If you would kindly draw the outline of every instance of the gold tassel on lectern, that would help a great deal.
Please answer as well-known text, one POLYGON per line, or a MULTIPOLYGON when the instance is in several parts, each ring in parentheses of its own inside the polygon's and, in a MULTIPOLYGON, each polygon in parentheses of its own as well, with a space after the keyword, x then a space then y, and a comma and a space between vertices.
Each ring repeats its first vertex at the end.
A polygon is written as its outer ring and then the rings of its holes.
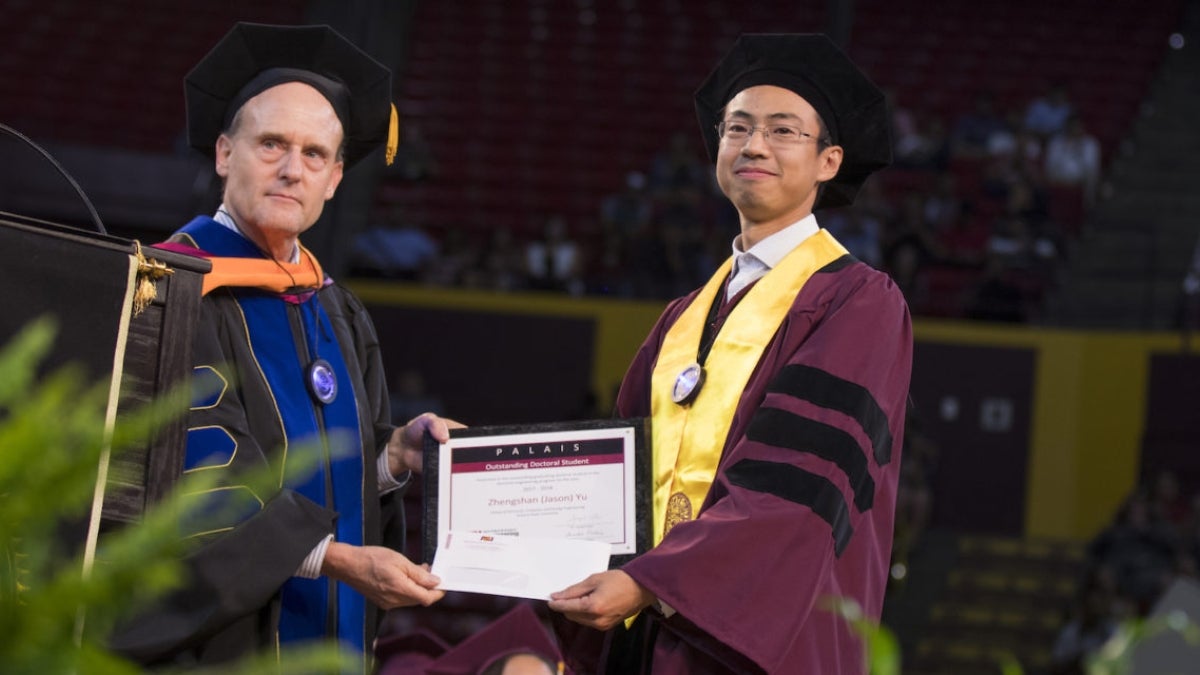
POLYGON ((134 241, 138 264, 136 277, 137 286, 135 290, 133 301, 133 317, 139 316, 153 301, 157 295, 155 282, 167 275, 175 273, 173 269, 168 268, 166 264, 157 260, 147 259, 143 254, 140 242, 134 241))

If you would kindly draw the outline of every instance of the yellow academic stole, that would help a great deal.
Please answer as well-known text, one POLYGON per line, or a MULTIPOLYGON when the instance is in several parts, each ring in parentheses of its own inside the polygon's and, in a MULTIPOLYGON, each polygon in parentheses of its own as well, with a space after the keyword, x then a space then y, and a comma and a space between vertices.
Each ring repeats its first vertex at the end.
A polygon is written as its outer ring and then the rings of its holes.
POLYGON ((713 480, 737 404, 766 347, 778 329, 801 288, 814 273, 848 252, 826 230, 819 230, 793 250, 750 289, 732 311, 717 336, 705 362, 706 377, 698 394, 688 405, 679 405, 671 397, 679 374, 696 361, 708 313, 732 265, 732 258, 727 259, 666 334, 652 377, 651 400, 654 478, 654 546, 677 523, 692 519, 705 498, 713 480))

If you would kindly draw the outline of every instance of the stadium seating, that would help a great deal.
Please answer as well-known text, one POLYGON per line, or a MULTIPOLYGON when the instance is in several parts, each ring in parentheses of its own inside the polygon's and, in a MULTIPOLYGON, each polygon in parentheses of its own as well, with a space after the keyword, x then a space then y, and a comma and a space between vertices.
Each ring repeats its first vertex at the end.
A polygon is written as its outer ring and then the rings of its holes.
MULTIPOLYGON (((822 0, 780 3, 683 2, 557 3, 527 0, 500 3, 469 0, 453 3, 417 2, 404 66, 397 76, 397 97, 404 124, 420 125, 440 168, 435 175, 414 184, 389 173, 376 194, 378 213, 402 212, 437 235, 452 227, 480 233, 507 226, 520 240, 533 236, 549 214, 563 214, 583 242, 594 241, 598 208, 603 196, 618 190, 627 171, 647 169, 677 131, 695 140, 695 156, 703 161, 690 95, 738 33, 825 30, 830 5, 822 0)), ((1180 12, 1180 0, 1166 0, 1149 13, 1134 0, 1112 0, 1099 12, 1090 1, 931 4, 863 0, 855 4, 848 52, 880 84, 894 91, 899 99, 950 124, 981 90, 993 93, 1000 110, 1020 108, 1051 81, 1062 81, 1108 160, 1127 136, 1180 12)), ((236 19, 299 23, 306 3, 289 0, 252 0, 236 7, 193 0, 168 5, 118 0, 91 7, 79 3, 6 0, 0 34, 7 48, 0 62, 0 119, 38 139, 170 154, 182 144, 181 76, 236 19)), ((1054 192, 1049 206, 1068 234, 1079 233, 1085 215, 1073 195, 1054 192)), ((892 168, 885 181, 892 196, 925 186, 927 176, 892 168)), ((951 164, 965 198, 977 197, 978 167, 951 164)), ((947 298, 931 298, 931 309, 946 306, 947 298)))
POLYGON ((0 43, 5 46, 0 69, 0 120, 36 140, 169 154, 176 146, 185 128, 181 81, 186 73, 237 20, 273 23, 300 23, 304 5, 294 0, 248 0, 234 4, 189 0, 167 3, 121 0, 92 3, 61 1, 4 0, 0 5, 0 43))
MULTIPOLYGON (((393 180, 378 193, 381 210, 395 206, 436 233, 450 227, 470 229, 510 228, 522 240, 550 213, 562 213, 585 240, 593 228, 601 198, 618 189, 627 171, 646 169, 676 130, 696 139, 696 155, 703 160, 691 107, 691 93, 732 40, 741 32, 823 30, 828 2, 770 3, 555 4, 531 0, 523 2, 420 3, 416 13, 406 72, 399 90, 402 117, 420 124, 438 160, 439 174, 416 185, 393 180)), ((864 0, 856 4, 849 54, 879 83, 950 124, 981 90, 994 94, 999 110, 1020 109, 1052 81, 1061 81, 1108 158, 1125 135, 1147 89, 1180 8, 1175 0, 1147 13, 1133 0, 1116 0, 1099 11, 1088 1, 930 4, 864 0)), ((1056 192, 1049 206, 1070 235, 1080 231, 1083 208, 1056 192)), ((886 182, 892 196, 924 186, 928 176, 892 168, 886 182)), ((951 166, 968 198, 977 197, 978 167, 951 166)), ((933 298, 931 309, 944 308, 948 297, 933 298)), ((948 288, 949 295, 961 295, 965 288, 948 288)))

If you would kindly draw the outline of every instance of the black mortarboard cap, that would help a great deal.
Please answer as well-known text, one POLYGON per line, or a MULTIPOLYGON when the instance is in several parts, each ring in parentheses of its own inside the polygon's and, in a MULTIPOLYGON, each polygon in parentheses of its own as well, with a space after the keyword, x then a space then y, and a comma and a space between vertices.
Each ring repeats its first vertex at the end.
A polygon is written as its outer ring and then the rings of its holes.
POLYGON ((189 143, 208 156, 214 156, 217 137, 227 129, 235 114, 247 100, 271 87, 291 81, 305 82, 318 90, 330 101, 342 124, 345 137, 344 160, 347 168, 387 141, 389 164, 394 154, 397 134, 396 114, 391 102, 391 72, 332 28, 324 25, 284 26, 239 22, 184 78, 189 143))
POLYGON ((792 90, 813 106, 827 127, 833 144, 842 146, 844 155, 838 174, 826 184, 814 208, 829 208, 851 204, 861 184, 873 172, 890 164, 892 158, 889 121, 884 94, 848 58, 829 38, 821 34, 747 34, 741 36, 694 95, 697 114, 709 157, 715 160, 719 143, 716 127, 729 100, 744 89, 759 85, 773 85, 792 90))

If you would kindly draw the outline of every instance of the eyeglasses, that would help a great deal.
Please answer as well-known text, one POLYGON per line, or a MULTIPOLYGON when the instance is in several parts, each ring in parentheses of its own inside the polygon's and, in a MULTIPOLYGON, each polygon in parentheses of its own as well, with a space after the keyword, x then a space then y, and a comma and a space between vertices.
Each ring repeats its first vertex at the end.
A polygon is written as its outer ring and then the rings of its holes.
POLYGON ((819 142, 826 141, 813 134, 805 132, 794 126, 785 124, 770 124, 762 126, 753 126, 744 122, 732 121, 724 121, 715 125, 719 137, 734 142, 747 141, 755 131, 761 131, 766 141, 772 145, 777 146, 797 145, 809 139, 819 142))

